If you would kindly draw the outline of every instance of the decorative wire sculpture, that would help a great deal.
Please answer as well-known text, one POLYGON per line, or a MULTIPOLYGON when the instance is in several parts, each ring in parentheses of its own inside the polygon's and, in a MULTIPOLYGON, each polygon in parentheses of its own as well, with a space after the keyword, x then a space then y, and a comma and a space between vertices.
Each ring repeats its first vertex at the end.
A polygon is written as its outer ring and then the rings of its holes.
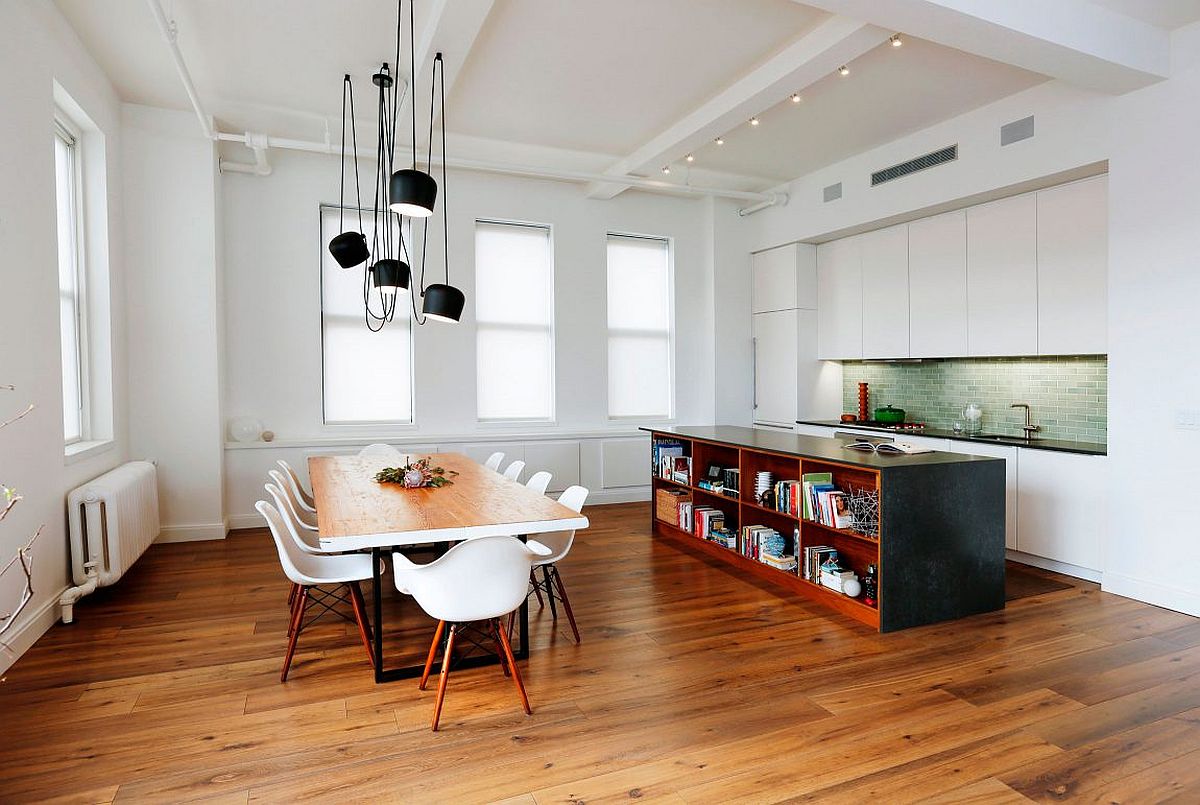
MULTIPOLYGON (((4 579, 14 567, 19 567, 23 575, 23 586, 15 605, 9 611, 0 611, 0 637, 13 627, 19 615, 31 601, 34 593, 32 579, 32 554, 34 545, 45 526, 40 526, 30 539, 0 571, 0 579, 4 579)), ((23 497, 15 490, 0 483, 0 495, 2 502, 0 509, 0 522, 4 521, 23 497)), ((5 428, 30 414, 35 407, 31 404, 18 414, 0 422, 0 430, 5 428)), ((0 639, 0 647, 12 654, 10 646, 0 639)), ((2 385, 0 390, 9 391, 16 390, 12 385, 2 385)))
POLYGON ((851 487, 849 491, 849 506, 854 525, 852 529, 866 536, 878 539, 879 529, 879 516, 880 510, 878 490, 862 488, 851 487))

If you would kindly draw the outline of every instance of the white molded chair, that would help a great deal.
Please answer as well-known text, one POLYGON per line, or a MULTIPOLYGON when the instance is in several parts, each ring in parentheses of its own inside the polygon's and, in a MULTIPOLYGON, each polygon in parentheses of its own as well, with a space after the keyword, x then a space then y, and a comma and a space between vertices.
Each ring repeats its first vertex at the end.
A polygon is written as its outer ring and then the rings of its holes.
POLYGON ((504 458, 505 454, 499 451, 497 452, 493 452, 484 463, 484 466, 494 471, 498 470, 499 467, 504 458))
POLYGON ((438 623, 418 688, 424 690, 447 622, 450 626, 441 668, 431 728, 437 730, 456 639, 467 624, 483 622, 496 647, 504 672, 512 675, 526 713, 531 715, 531 709, 512 650, 507 629, 500 627, 499 619, 517 609, 528 594, 527 580, 535 559, 548 554, 548 549, 535 543, 526 544, 511 536, 492 536, 470 539, 456 545, 440 558, 429 564, 417 565, 400 553, 393 553, 393 569, 398 591, 412 596, 427 614, 437 619, 438 623))
POLYGON ((315 497, 305 488, 298 475, 286 460, 279 459, 276 463, 282 470, 287 478, 295 498, 299 501, 302 508, 313 514, 316 513, 315 497))
POLYGON ((551 473, 544 471, 540 471, 533 474, 526 482, 527 487, 541 494, 545 494, 552 477, 551 473))
POLYGON ((381 443, 374 443, 366 446, 359 451, 358 457, 376 457, 391 460, 401 460, 404 454, 396 448, 390 445, 381 443))
MULTIPOLYGON (((264 488, 272 498, 278 511, 285 515, 289 524, 304 526, 294 512, 291 498, 274 483, 264 484, 264 488)), ((329 555, 321 549, 315 529, 301 527, 290 530, 295 539, 296 545, 299 550, 307 554, 320 556, 329 555)))
POLYGON ((517 481, 519 478, 525 466, 525 462, 521 460, 515 460, 504 470, 503 475, 506 479, 517 481))
POLYGON ((267 473, 276 487, 283 492, 289 510, 294 522, 298 524, 302 530, 316 532, 318 528, 316 514, 303 507, 301 500, 297 496, 294 488, 283 473, 277 470, 271 470, 267 473))
MULTIPOLYGON (((542 592, 549 602, 553 618, 557 620, 556 600, 562 603, 577 644, 581 642, 580 634, 556 563, 567 556, 572 546, 575 534, 573 530, 538 534, 531 538, 529 545, 537 544, 546 548, 549 554, 536 560, 530 572, 529 580, 537 597, 540 606, 544 606, 542 592), (542 568, 543 581, 537 579, 536 570, 542 568)), ((560 495, 558 502, 573 511, 580 512, 590 491, 577 485, 570 487, 560 495)))
POLYGON ((300 550, 298 535, 288 515, 265 501, 258 501, 256 508, 266 521, 275 542, 284 573, 299 591, 293 602, 288 644, 280 678, 281 682, 286 681, 300 633, 326 611, 335 611, 328 600, 345 601, 341 596, 317 589, 323 586, 345 586, 362 642, 373 668, 374 663, 365 606, 359 582, 372 576, 372 558, 365 554, 316 556, 300 550), (309 607, 316 605, 325 608, 306 625, 303 618, 309 607))

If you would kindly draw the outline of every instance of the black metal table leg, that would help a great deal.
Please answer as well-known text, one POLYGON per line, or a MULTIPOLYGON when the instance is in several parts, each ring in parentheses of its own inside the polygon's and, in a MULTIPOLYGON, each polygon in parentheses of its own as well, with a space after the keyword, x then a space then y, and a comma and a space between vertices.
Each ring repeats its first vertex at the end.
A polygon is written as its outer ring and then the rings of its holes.
POLYGON ((375 547, 372 551, 373 570, 372 575, 374 620, 373 627, 373 649, 375 682, 379 683, 383 681, 383 660, 382 643, 383 639, 382 618, 382 585, 380 568, 381 564, 381 548, 375 547))

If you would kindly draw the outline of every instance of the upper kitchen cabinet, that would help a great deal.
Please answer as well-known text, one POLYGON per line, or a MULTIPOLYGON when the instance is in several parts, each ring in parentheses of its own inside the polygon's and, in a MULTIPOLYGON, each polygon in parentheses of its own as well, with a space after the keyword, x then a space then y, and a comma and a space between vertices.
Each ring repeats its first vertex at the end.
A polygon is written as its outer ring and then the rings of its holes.
POLYGON ((1047 355, 1105 354, 1107 350, 1107 176, 1101 176, 1040 191, 1036 194, 1037 231, 1038 352, 1047 355))
POLYGON ((899 358, 909 357, 909 237, 907 225, 899 225, 865 234, 860 237, 860 252, 862 283, 862 353, 864 357, 899 358))
POLYGON ((911 222, 908 233, 909 279, 908 305, 910 314, 909 333, 911 357, 926 358, 967 355, 967 279, 966 256, 966 212, 960 210, 911 222))
POLYGON ((818 359, 861 359, 863 355, 863 282, 861 255, 861 235, 820 244, 816 251, 817 265, 818 359))
POLYGON ((967 292, 968 354, 972 356, 1011 356, 1038 354, 1038 277, 1037 206, 1034 194, 1026 194, 972 207, 967 210, 967 292))
POLYGON ((752 291, 752 309, 755 314, 765 312, 797 308, 798 252, 797 243, 753 254, 752 263, 753 284, 752 291))

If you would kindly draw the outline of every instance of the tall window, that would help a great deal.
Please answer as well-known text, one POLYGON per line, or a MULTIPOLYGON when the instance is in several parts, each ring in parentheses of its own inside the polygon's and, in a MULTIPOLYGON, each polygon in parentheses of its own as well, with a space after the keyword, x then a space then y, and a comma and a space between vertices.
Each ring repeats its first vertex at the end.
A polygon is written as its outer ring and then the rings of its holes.
POLYGON ((552 420, 554 416, 553 325, 553 266, 550 228, 544 226, 480 221, 476 222, 476 285, 475 302, 477 325, 477 413, 480 420, 552 420))
MULTIPOLYGON (((322 340, 324 421, 328 424, 410 424, 413 419, 413 373, 410 301, 406 292, 397 300, 395 318, 378 332, 370 332, 364 319, 363 266, 342 270, 324 245, 340 231, 338 209, 334 206, 321 206, 320 212, 322 340)), ((374 230, 369 214, 361 220, 368 243, 372 243, 374 230)), ((347 209, 346 228, 358 226, 357 214, 347 209)))
POLYGON ((60 120, 55 125, 54 142, 56 181, 58 275, 63 399, 63 418, 65 441, 68 446, 88 439, 88 405, 89 397, 87 367, 85 295, 83 277, 81 183, 79 133, 68 122, 60 120))
POLYGON ((668 239, 609 234, 607 245, 608 396, 609 416, 613 418, 670 418, 673 414, 673 356, 672 277, 670 243, 668 239))

